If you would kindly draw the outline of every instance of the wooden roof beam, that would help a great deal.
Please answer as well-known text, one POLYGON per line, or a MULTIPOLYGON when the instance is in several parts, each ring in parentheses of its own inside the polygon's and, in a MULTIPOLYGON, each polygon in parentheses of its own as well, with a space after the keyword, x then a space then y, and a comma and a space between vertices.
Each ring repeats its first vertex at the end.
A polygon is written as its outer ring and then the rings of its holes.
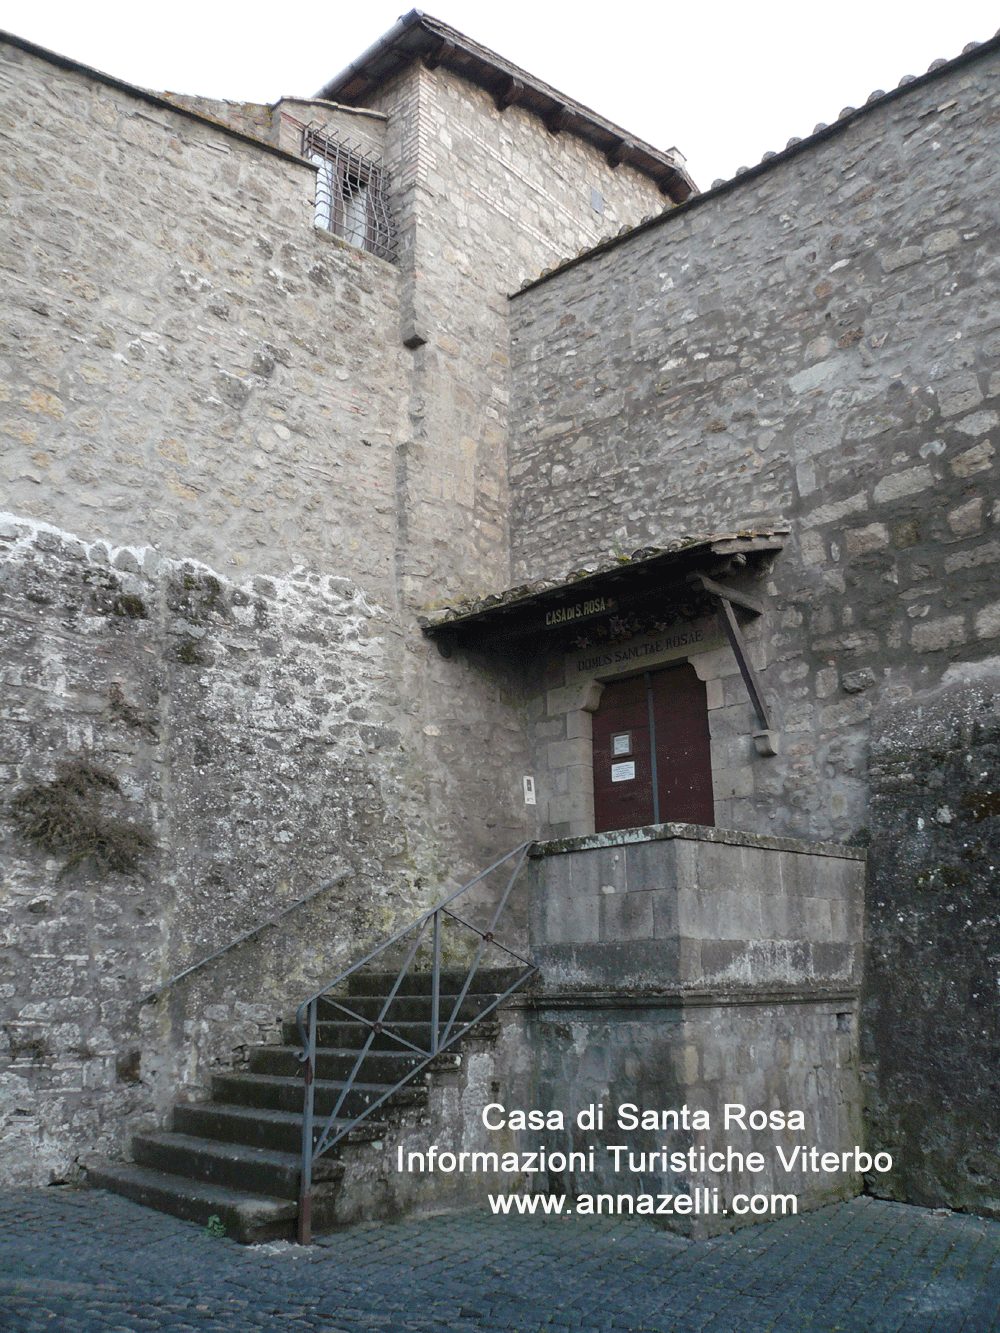
POLYGON ((696 587, 718 598, 722 598, 750 612, 756 616, 762 615, 764 610, 762 602, 736 589, 718 584, 700 572, 696 572, 688 576, 687 581, 696 587))
POLYGON ((515 77, 511 77, 504 88, 495 98, 497 107, 501 112, 519 101, 524 92, 524 83, 515 77))
POLYGON ((425 67, 429 70, 434 70, 440 65, 445 63, 453 57, 456 50, 455 44, 449 40, 443 39, 435 49, 424 56, 425 67))
POLYGON ((544 122, 549 133, 556 135, 566 128, 571 118, 570 108, 565 103, 558 103, 544 118, 544 122))

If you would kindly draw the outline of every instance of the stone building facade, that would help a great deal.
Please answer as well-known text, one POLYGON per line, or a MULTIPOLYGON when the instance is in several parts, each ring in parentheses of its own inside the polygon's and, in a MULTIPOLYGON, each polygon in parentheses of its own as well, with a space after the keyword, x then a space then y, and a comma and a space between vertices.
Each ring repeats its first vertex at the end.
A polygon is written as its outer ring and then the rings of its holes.
MULTIPOLYGON (((412 605, 509 580, 504 469, 509 391, 505 293, 621 217, 636 219, 664 205, 658 178, 613 165, 586 138, 558 136, 581 180, 541 170, 556 137, 536 114, 498 110, 477 83, 461 103, 451 71, 411 62, 387 89, 400 112, 287 99, 274 109, 151 95, 11 38, 4 43, 5 187, 11 225, 4 248, 3 545, 6 614, 5 801, 31 784, 58 787, 69 763, 88 763, 116 775, 118 819, 144 823, 159 851, 147 880, 111 875, 98 893, 71 891, 63 855, 40 856, 5 816, 4 866, 10 1066, 5 1078, 5 1171, 19 1181, 66 1175, 82 1150, 121 1152, 132 1129, 160 1120, 180 1085, 204 1086, 211 1063, 266 1035, 311 981, 535 831, 520 781, 529 764, 519 683, 504 662, 446 662, 418 629, 412 605), (375 154, 392 170, 399 257, 392 265, 314 225, 317 167, 300 155, 307 125, 375 154), (135 1010, 142 993, 311 892, 320 882, 326 895, 289 918, 275 961, 285 994, 275 1007, 257 946, 222 960, 171 1013, 135 1010), (451 101, 451 131, 474 158, 457 157, 438 125, 451 101), (491 287, 484 296, 480 269, 489 255, 491 287), (532 228, 515 238, 514 209, 532 228)), ((658 154, 655 169, 690 189, 670 159, 658 154)))
MULTIPOLYGON (((316 95, 259 107, 141 91, 8 36, 0 49, 7 237, 0 371, 0 658, 6 682, 0 748, 6 1067, 0 1070, 0 1170, 19 1183, 69 1177, 88 1151, 113 1155, 276 1027, 309 989, 514 844, 536 838, 521 935, 543 967, 539 989, 506 1027, 493 1074, 532 1105, 576 1106, 607 1098, 720 1109, 740 1091, 763 1107, 807 1103, 814 1133, 835 1149, 867 1141, 896 1155, 897 1168, 866 1183, 890 1196, 996 1212, 996 1102, 970 1091, 995 1075, 996 789, 999 350, 996 41, 969 51, 704 194, 696 194, 678 153, 656 151, 445 25, 414 12, 316 95), (111 835, 88 858, 25 838, 24 792, 37 802, 80 801, 111 835), (673 804, 677 709, 653 698, 685 677, 697 713, 707 808, 673 804), (144 992, 319 889, 280 921, 145 1009, 144 992), (385 187, 393 253, 371 253, 341 219, 372 208, 376 174, 385 187), (616 805, 653 755, 651 807, 616 805), (316 180, 340 193, 321 218, 316 180)), ((812 1204, 861 1188, 856 1172, 794 1184, 812 1204)), ((454 1134, 476 1139, 472 1092, 452 1098, 454 1134)), ((392 1206, 434 1203, 428 1181, 392 1206)))
MULTIPOLYGON (((1000 420, 996 42, 883 96, 746 174, 527 288, 513 300, 514 407, 511 456, 514 577, 542 578, 607 559, 609 539, 625 550, 684 543, 684 535, 788 526, 785 549, 743 589, 758 588, 763 610, 747 633, 781 739, 774 755, 753 744, 754 713, 728 648, 690 659, 707 682, 716 816, 724 827, 871 847, 868 883, 867 984, 862 1022, 870 1139, 897 1152, 902 1165, 877 1187, 902 1198, 996 1211, 996 1123, 992 1102, 970 1101, 970 1087, 991 1087, 997 1052, 995 1005, 997 931, 995 706, 999 646, 996 437, 1000 420)), ((537 703, 536 769, 567 773, 586 817, 590 768, 562 769, 574 717, 561 700, 586 649, 552 662, 537 703)))

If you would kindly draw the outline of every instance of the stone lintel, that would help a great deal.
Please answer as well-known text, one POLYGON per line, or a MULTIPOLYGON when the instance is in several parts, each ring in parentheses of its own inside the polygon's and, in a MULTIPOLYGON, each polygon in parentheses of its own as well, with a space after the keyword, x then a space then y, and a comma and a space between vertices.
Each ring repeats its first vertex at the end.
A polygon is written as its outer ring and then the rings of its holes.
POLYGON ((531 1009, 612 1009, 617 1010, 640 1009, 711 1007, 728 1008, 741 1005, 763 1006, 803 1004, 829 1004, 833 1010, 852 1011, 858 1002, 859 988, 789 987, 785 988, 715 988, 694 990, 642 991, 627 994, 620 991, 592 990, 546 992, 524 991, 513 995, 504 1006, 531 1009))
POLYGON ((671 840, 701 841, 861 861, 866 859, 866 849, 835 843, 818 843, 801 840, 691 824, 665 823, 578 837, 535 842, 529 850, 529 856, 535 858, 648 842, 671 840))

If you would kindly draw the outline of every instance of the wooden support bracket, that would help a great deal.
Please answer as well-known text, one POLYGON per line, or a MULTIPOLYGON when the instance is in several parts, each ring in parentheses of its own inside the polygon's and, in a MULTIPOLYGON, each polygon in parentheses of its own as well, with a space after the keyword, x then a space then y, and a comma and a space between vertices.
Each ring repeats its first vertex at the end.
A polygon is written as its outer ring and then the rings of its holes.
POLYGON ((635 146, 632 142, 626 139, 620 139, 606 154, 606 160, 613 169, 627 162, 631 156, 635 146))
POLYGON ((729 598, 722 590, 717 594, 719 617, 731 645, 757 717, 760 731, 771 733, 773 728, 768 707, 765 700, 761 684, 749 656, 747 644, 737 623, 729 598))
POLYGON ((548 131, 554 135, 559 134, 569 122, 571 114, 568 106, 560 103, 543 119, 548 131))
POLYGON ((693 586, 699 587, 715 597, 740 606, 758 616, 763 615, 764 607, 761 601, 737 590, 716 583, 703 574, 696 573, 689 576, 689 580, 693 586))
POLYGON ((454 53, 456 49, 455 44, 443 38, 441 43, 434 51, 427 53, 424 57, 425 67, 429 70, 434 70, 441 64, 445 63, 454 53))
POLYGON ((497 95, 496 104, 499 110, 503 111, 518 101, 525 91, 523 81, 511 76, 502 92, 497 95))

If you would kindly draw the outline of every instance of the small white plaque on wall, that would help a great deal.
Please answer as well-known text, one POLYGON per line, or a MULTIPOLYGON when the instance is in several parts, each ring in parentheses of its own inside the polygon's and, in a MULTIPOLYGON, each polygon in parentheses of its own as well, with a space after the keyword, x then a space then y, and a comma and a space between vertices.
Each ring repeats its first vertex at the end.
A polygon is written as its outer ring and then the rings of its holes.
POLYGON ((635 779, 635 761, 629 761, 613 764, 611 768, 611 778, 612 782, 621 782, 635 779))

